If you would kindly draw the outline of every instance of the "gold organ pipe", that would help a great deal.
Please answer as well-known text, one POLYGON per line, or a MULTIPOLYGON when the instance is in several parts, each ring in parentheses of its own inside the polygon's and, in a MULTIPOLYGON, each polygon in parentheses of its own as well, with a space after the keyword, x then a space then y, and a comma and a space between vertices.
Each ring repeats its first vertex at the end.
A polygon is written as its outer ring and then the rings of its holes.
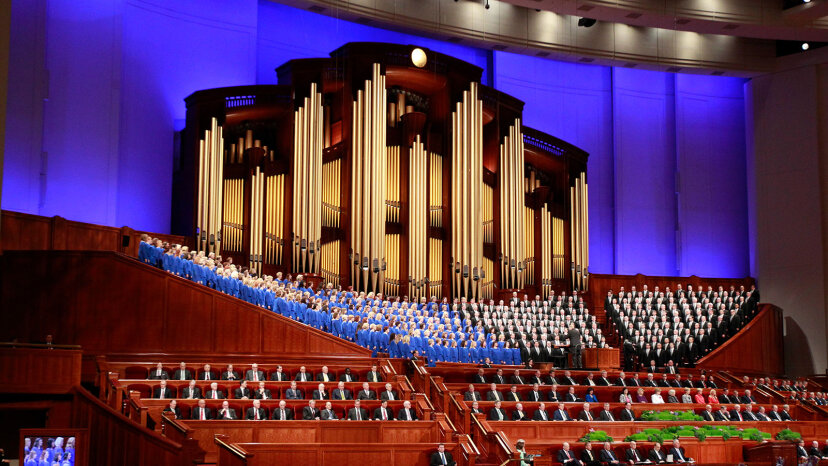
POLYGON ((524 252, 524 247, 530 236, 526 235, 525 204, 526 185, 524 170, 523 139, 520 119, 516 119, 500 147, 500 162, 499 173, 501 216, 500 215, 501 249, 504 259, 502 266, 502 288, 522 288, 528 265, 526 260, 528 256, 524 252))
POLYGON ((223 131, 216 118, 211 118, 210 129, 204 131, 204 137, 199 142, 199 158, 197 196, 197 215, 196 226, 199 233, 196 243, 196 248, 201 251, 220 253, 224 209, 223 198, 224 187, 223 174, 224 149, 223 140, 223 131))
POLYGON ((429 208, 426 181, 429 157, 418 134, 410 150, 409 191, 409 264, 408 275, 410 279, 408 293, 414 300, 426 296, 428 290, 424 285, 429 272, 427 268, 426 257, 424 253, 427 243, 427 212, 429 208))
POLYGON ((322 104, 322 98, 316 83, 311 83, 310 92, 294 115, 294 202, 293 229, 294 235, 291 241, 294 252, 293 269, 297 272, 319 273, 321 264, 322 191, 323 179, 322 152, 324 141, 325 114, 322 104))

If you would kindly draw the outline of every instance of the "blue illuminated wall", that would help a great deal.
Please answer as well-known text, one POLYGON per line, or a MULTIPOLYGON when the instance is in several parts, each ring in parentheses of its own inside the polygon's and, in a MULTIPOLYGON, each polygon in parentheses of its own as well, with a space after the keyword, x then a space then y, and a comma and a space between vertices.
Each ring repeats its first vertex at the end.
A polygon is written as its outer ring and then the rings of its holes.
POLYGON ((59 215, 75 220, 163 232, 169 231, 174 132, 182 128, 185 115, 184 97, 196 90, 221 86, 276 83, 275 68, 289 59, 324 56, 350 40, 416 44, 463 59, 484 69, 483 82, 526 101, 524 124, 568 140, 589 152, 591 272, 598 273, 639 273, 664 275, 745 276, 748 272, 748 257, 743 80, 730 78, 693 76, 574 64, 464 46, 351 23, 262 0, 86 0, 14 0, 12 6, 11 59, 2 208, 44 215, 59 215))

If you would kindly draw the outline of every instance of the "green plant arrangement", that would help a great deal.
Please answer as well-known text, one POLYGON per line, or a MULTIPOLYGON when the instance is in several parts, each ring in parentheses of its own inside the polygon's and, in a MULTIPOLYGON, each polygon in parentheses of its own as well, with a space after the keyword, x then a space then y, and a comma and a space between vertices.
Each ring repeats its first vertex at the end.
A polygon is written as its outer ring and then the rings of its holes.
POLYGON ((789 429, 784 429, 775 435, 776 440, 780 440, 797 441, 801 439, 801 434, 797 432, 792 431, 789 429))
MULTIPOLYGON (((767 432, 763 432, 755 428, 744 429, 744 430, 731 426, 704 425, 699 427, 691 426, 672 426, 662 429, 645 429, 640 432, 626 437, 624 441, 642 441, 663 442, 678 438, 690 438, 694 437, 701 442, 705 441, 708 437, 719 438, 726 441, 731 438, 735 438, 760 442, 771 439, 771 434, 767 432)), ((782 440, 795 439, 799 438, 799 433, 791 432, 787 438, 781 438, 777 434, 777 438, 782 440)))
POLYGON ((638 433, 627 436, 624 440, 626 442, 634 441, 641 442, 646 441, 648 440, 648 436, 646 434, 642 433, 638 433))
POLYGON ((641 418, 642 421, 702 421, 703 419, 701 416, 697 415, 692 411, 654 411, 650 410, 642 413, 641 418))
POLYGON ((595 431, 591 431, 578 440, 580 442, 595 442, 599 443, 608 442, 612 443, 614 440, 611 436, 607 435, 606 431, 600 430, 595 431))

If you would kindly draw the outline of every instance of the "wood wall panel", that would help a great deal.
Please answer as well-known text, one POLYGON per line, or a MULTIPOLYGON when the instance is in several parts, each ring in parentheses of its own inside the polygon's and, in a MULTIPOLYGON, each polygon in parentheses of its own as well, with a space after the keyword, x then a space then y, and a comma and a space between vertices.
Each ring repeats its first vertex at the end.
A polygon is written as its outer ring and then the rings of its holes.
POLYGON ((57 344, 80 344, 88 355, 114 353, 147 353, 153 347, 155 352, 216 354, 220 353, 274 355, 290 357, 311 356, 370 356, 370 351, 274 313, 180 278, 117 253, 101 251, 8 251, 0 257, 0 308, 20 311, 0 313, 0 340, 41 341, 46 334, 53 333, 57 344))
POLYGON ((738 374, 779 375, 784 373, 784 355, 782 310, 773 304, 759 304, 759 312, 743 329, 709 354, 697 361, 696 367, 714 370, 728 370, 738 374))
MULTIPOLYGON (((226 464, 245 464, 249 466, 258 466, 278 464, 325 464, 347 466, 362 466, 368 464, 381 464, 389 466, 425 466, 429 464, 431 453, 436 451, 436 444, 421 443, 397 444, 380 443, 374 444, 345 444, 329 443, 307 444, 279 444, 241 443, 235 442, 232 436, 228 440, 246 454, 246 461, 232 461, 226 464)), ((446 450, 450 452, 459 465, 466 465, 461 448, 458 444, 446 443, 446 450)), ((222 447, 222 464, 224 464, 225 447, 222 447)))
POLYGON ((82 352, 77 350, 22 348, 0 348, 0 377, 0 393, 50 393, 63 394, 68 392, 75 386, 80 385, 81 362, 82 352))

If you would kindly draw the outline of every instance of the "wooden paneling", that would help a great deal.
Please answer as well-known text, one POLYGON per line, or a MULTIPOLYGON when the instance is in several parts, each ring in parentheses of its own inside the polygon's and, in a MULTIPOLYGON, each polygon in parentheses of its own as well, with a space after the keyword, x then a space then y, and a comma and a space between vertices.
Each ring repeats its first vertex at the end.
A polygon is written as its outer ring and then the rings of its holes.
POLYGON ((697 362, 696 367, 714 370, 728 370, 738 374, 776 375, 784 373, 783 326, 782 309, 770 304, 760 304, 758 314, 734 336, 730 338, 723 344, 697 362))
POLYGON ((61 394, 69 392, 73 387, 80 385, 81 362, 82 352, 78 350, 50 349, 18 348, 0 348, 0 380, 0 393, 46 393, 61 394))
POLYGON ((616 348, 587 348, 583 350, 583 367, 605 369, 609 370, 616 369, 620 369, 620 350, 616 348))
POLYGON ((0 340, 40 341, 48 333, 53 334, 57 344, 81 344, 85 354, 164 352, 169 353, 242 354, 296 356, 370 356, 370 351, 274 313, 140 263, 126 256, 112 252, 70 251, 7 251, 0 259, 0 269, 3 278, 0 290, 0 309, 16 311, 0 313, 0 340))

